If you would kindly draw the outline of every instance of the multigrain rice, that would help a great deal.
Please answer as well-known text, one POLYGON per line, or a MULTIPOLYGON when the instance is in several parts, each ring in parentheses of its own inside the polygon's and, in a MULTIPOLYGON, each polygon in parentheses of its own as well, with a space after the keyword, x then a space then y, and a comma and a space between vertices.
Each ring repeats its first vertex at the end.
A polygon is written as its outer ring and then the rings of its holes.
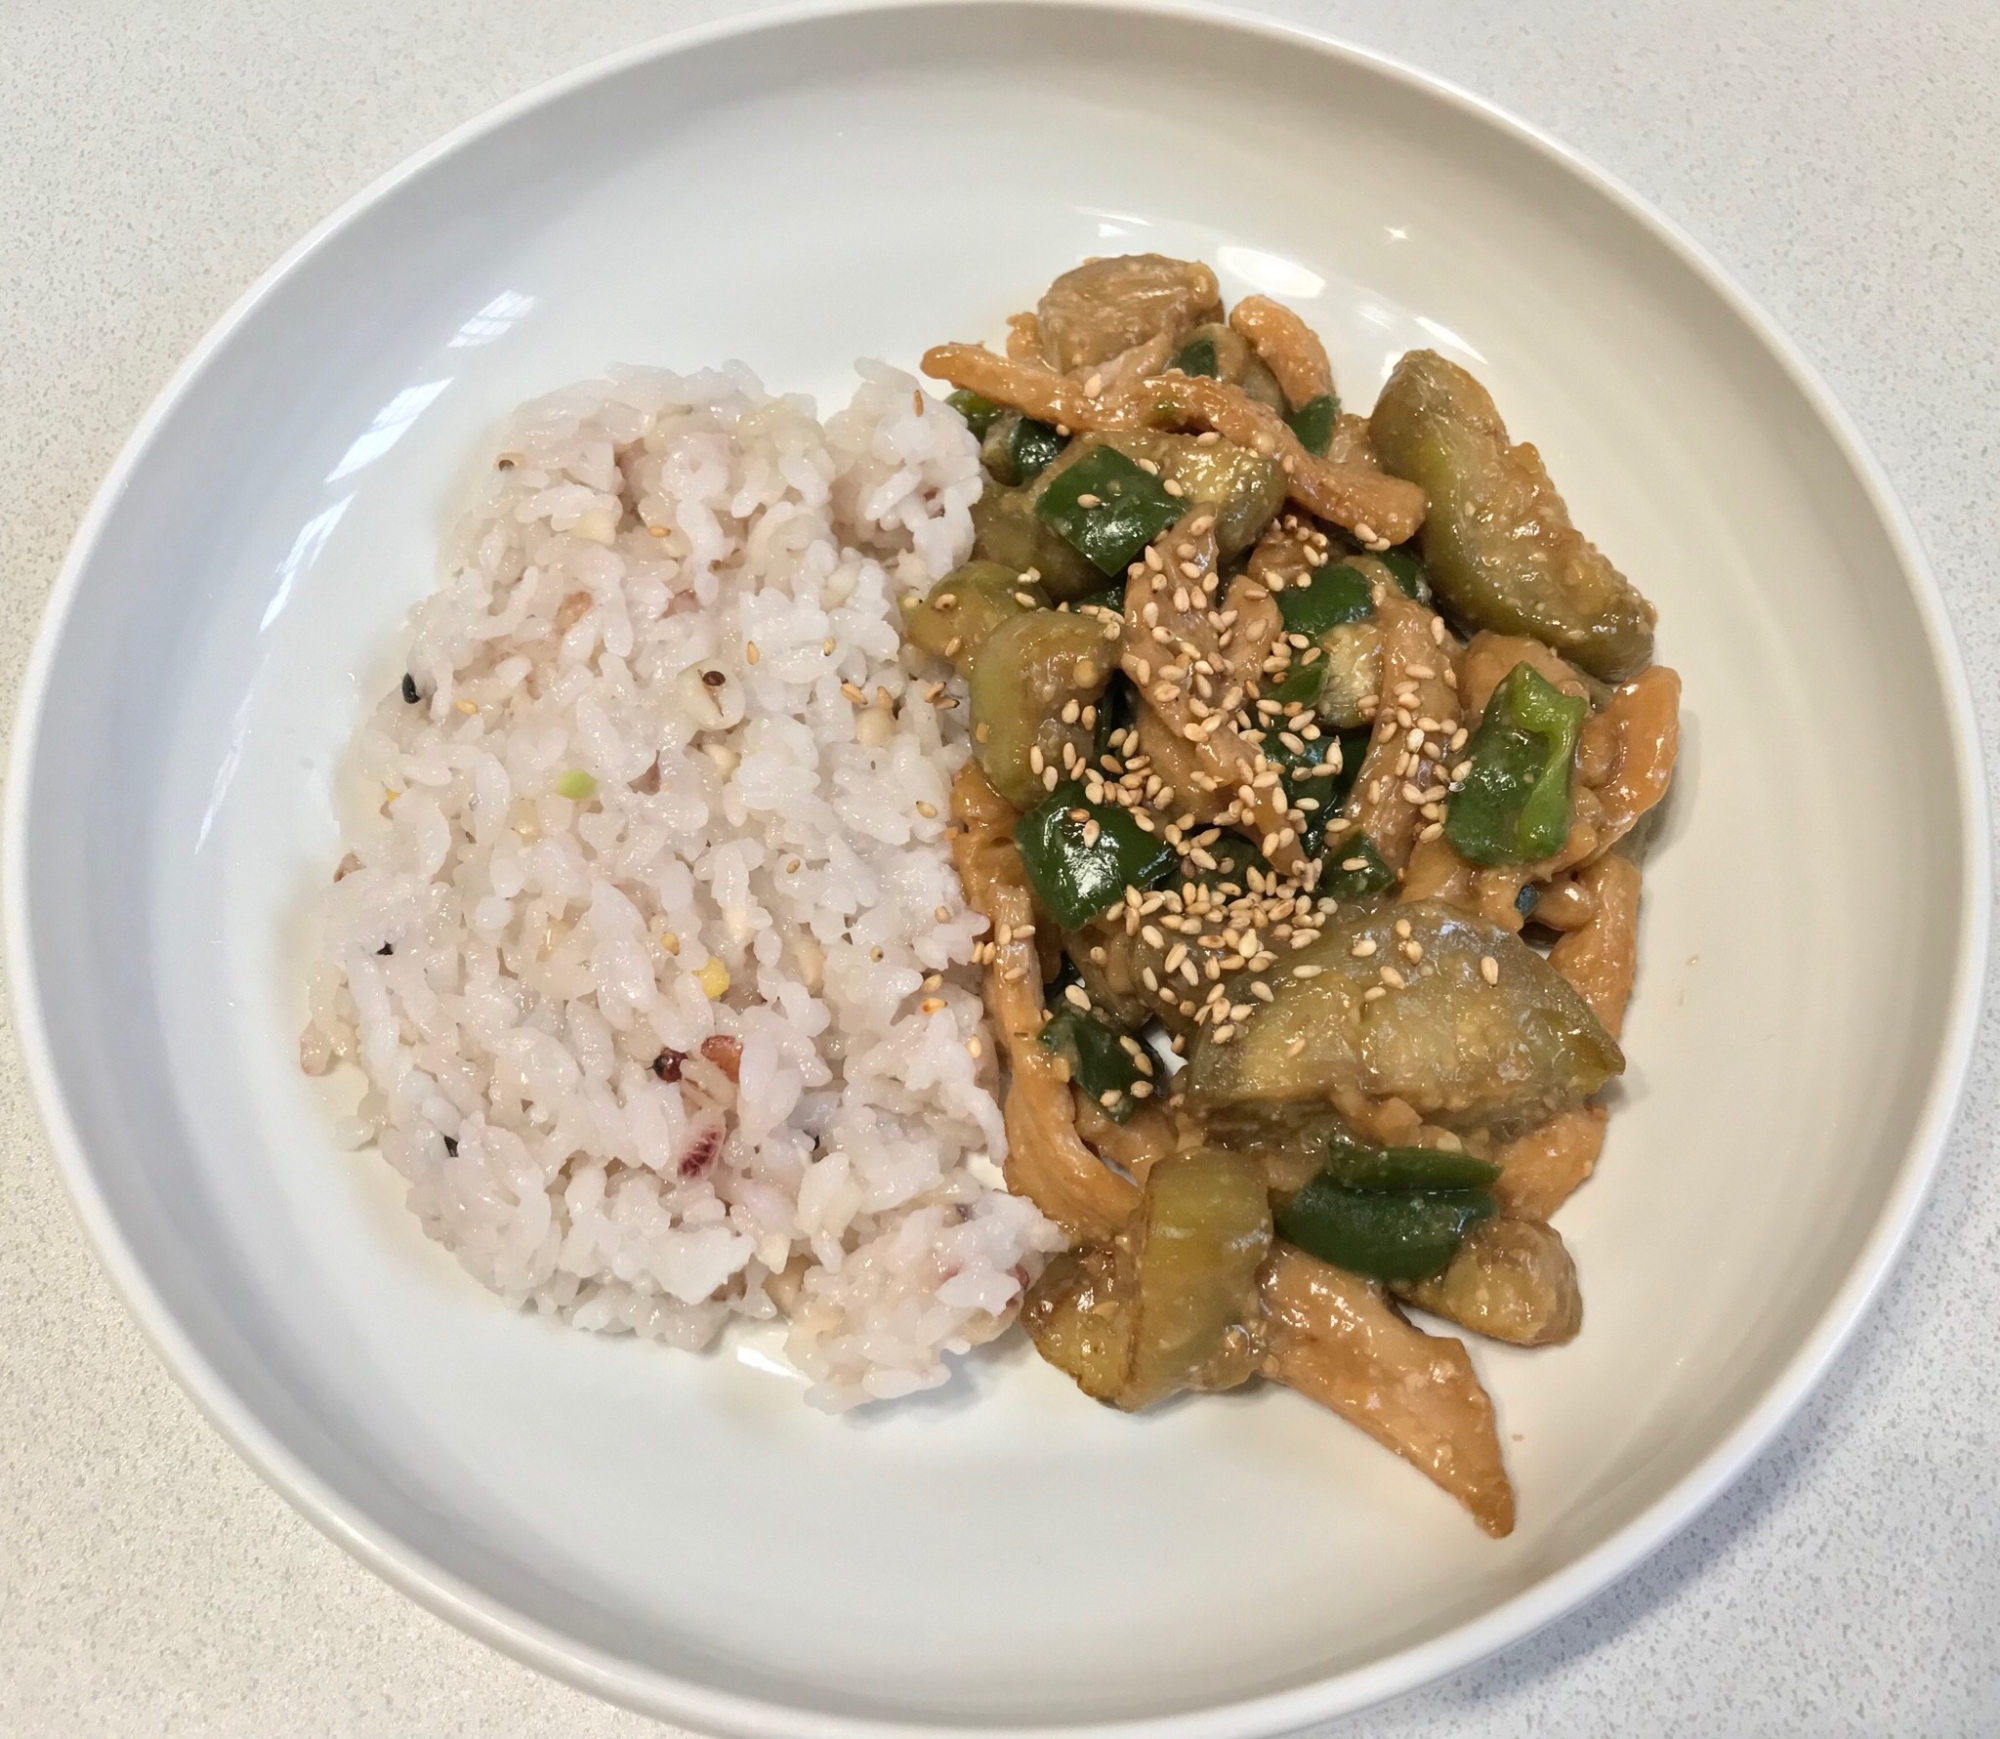
POLYGON ((894 369, 866 363, 854 402, 821 426, 808 398, 771 398, 739 367, 685 377, 629 371, 530 403, 504 434, 490 475, 447 549, 443 584, 412 613, 406 671, 359 729, 340 782, 347 855, 326 898, 301 1060, 311 1074, 358 1062, 368 1085, 342 1133, 353 1147, 377 1141, 427 1230, 488 1288, 577 1324, 702 1348, 732 1316, 790 1319, 785 1349, 831 1410, 943 1382, 944 1358, 999 1333, 1060 1233, 1000 1181, 1005 1142, 972 950, 985 924, 967 908, 947 854, 948 781, 968 752, 963 717, 904 665, 895 602, 965 559, 980 482, 976 445, 959 417, 894 369))

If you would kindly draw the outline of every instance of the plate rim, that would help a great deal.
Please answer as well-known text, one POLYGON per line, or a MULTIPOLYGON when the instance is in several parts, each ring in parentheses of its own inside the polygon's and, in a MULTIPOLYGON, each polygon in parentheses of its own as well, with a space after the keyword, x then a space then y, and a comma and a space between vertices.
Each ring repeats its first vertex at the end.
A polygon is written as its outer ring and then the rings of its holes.
POLYGON ((1941 1164, 1971 1072, 1991 930, 1991 817, 1971 688, 1941 589, 1911 520, 1847 411, 1793 339, 1708 250, 1631 187, 1543 129, 1448 79, 1324 31, 1198 0, 799 0, 658 35, 558 74, 466 120, 371 181, 298 239, 209 327, 139 419, 86 509, 44 606, 15 709, 0 837, 0 930, 9 963, 8 997, 24 1072, 62 1184, 100 1264, 153 1351, 210 1424, 271 1488, 325 1535, 395 1588, 459 1629, 533 1668, 628 1709, 728 1734, 866 1739, 1015 1739, 1023 1726, 849 1715, 705 1686, 580 1643, 464 1582, 341 1498, 278 1442, 199 1353, 158 1295, 102 1193, 69 1112, 45 1023, 24 887, 32 786, 46 692, 73 601, 128 481, 195 380, 281 282, 362 214, 446 157, 585 86, 717 41, 781 34, 803 23, 927 10, 1122 12, 1261 36, 1417 89, 1526 145, 1600 195, 1674 253, 1765 348, 1828 432, 1889 538, 1944 692, 1961 838, 1960 947, 1946 1001, 1945 1034, 1902 1160, 1872 1230, 1825 1310, 1758 1402, 1689 1473, 1594 1549, 1476 1617, 1370 1663, 1277 1692, 1162 1715, 1037 1727, 1053 1739, 1253 1739, 1363 1709, 1466 1668, 1557 1621, 1655 1553, 1734 1483, 1789 1424, 1870 1312, 1907 1241, 1941 1164))

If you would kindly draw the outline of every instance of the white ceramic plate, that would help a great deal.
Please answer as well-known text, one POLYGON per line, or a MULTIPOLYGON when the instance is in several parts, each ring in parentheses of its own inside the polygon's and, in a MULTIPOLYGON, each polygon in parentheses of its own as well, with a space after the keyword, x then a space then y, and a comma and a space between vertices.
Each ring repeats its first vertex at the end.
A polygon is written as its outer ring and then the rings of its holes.
POLYGON ((31 667, 9 788, 7 918, 20 1032, 62 1168, 101 1255, 173 1370, 248 1458, 334 1537, 432 1607, 524 1658, 619 1700, 717 1730, 813 1734, 1129 1724, 1179 1736, 1268 1732, 1381 1698, 1520 1636, 1616 1576, 1708 1501, 1778 1427, 1857 1320, 1915 1212, 1960 1085, 1984 944, 1985 829, 1964 687, 1914 541, 1850 429, 1781 338, 1686 241, 1601 176, 1481 104, 1363 54, 1213 17, 985 4, 809 17, 697 35, 563 80, 455 137, 363 196, 283 263, 208 338, 137 432, 82 528, 31 667), (918 1402, 835 1420, 809 1412, 755 1344, 701 1359, 574 1333, 503 1309, 420 1237, 379 1159, 334 1150, 326 1105, 297 1071, 299 912, 336 857, 328 774, 354 719, 397 673, 398 622, 431 581, 435 540, 479 440, 514 401, 619 359, 682 366, 739 355, 776 385, 845 397, 850 358, 985 334, 1079 256, 1149 247, 1217 262, 1228 294, 1274 292, 1318 323, 1349 399, 1364 405, 1401 349, 1429 343, 1471 363, 1548 460, 1581 521, 1660 606, 1660 653, 1687 677, 1683 771, 1649 886, 1623 1102, 1600 1173, 1560 1219, 1585 1279, 1588 1327, 1563 1351, 1478 1350, 1520 1493, 1520 1530, 1496 1545, 1407 1466, 1300 1399, 1275 1390, 1123 1418, 1087 1405, 1018 1344, 918 1402))

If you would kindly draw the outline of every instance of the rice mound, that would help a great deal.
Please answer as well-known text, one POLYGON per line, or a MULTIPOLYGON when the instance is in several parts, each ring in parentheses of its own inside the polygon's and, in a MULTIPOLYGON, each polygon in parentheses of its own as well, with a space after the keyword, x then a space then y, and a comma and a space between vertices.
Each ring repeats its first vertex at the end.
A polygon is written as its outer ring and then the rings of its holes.
POLYGON ((491 1290, 589 1329, 632 1332, 695 1350, 733 1316, 789 1319, 785 1351, 827 1410, 944 1382, 944 1358, 1000 1333, 1060 1232, 1004 1186, 995 1051, 969 956, 985 922, 967 908, 945 842, 948 781, 969 752, 964 717, 902 655, 894 602, 965 559, 980 482, 976 445, 960 417, 890 367, 864 362, 854 401, 821 426, 808 397, 770 397, 740 365, 689 376, 631 370, 529 403, 446 551, 444 583, 413 612, 406 678, 359 728, 340 781, 347 855, 327 896, 301 1059, 310 1074, 357 1061, 368 1086, 341 1135, 352 1147, 378 1141, 427 1231, 491 1290))

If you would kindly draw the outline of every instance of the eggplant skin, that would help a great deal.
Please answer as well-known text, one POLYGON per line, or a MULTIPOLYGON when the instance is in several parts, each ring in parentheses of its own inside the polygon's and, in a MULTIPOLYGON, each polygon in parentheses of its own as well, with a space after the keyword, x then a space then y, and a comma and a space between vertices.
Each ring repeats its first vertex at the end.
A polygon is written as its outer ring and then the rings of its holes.
POLYGON ((1430 505, 1420 534, 1422 554, 1442 603, 1454 618, 1473 629, 1532 636, 1600 679, 1622 682, 1651 664, 1655 610, 1619 570, 1578 531, 1532 444, 1512 444, 1492 398, 1471 374, 1432 351, 1411 351, 1402 358, 1386 383, 1368 423, 1371 443, 1384 468, 1424 489, 1430 505))
POLYGON ((1258 1274, 1272 1247, 1272 1224, 1263 1175, 1255 1160, 1221 1150, 1198 1150, 1165 1156, 1149 1171, 1139 1211, 1112 1244, 1056 1257, 1028 1293, 1022 1319, 1039 1353, 1095 1398, 1135 1412, 1184 1389, 1212 1391, 1240 1386, 1254 1374, 1261 1346, 1258 1274))
POLYGON ((1574 1338, 1582 1325, 1583 1305, 1574 1263, 1558 1233, 1548 1225, 1528 1220, 1495 1218, 1471 1230, 1450 1265, 1433 1279, 1390 1286, 1395 1297, 1487 1337, 1525 1347, 1561 1344, 1574 1338))
POLYGON ((1429 1123, 1504 1139, 1577 1105, 1624 1069, 1623 1053, 1584 1000, 1540 955, 1502 927, 1440 902, 1421 902, 1337 915, 1316 941, 1264 976, 1274 995, 1220 1043, 1212 1026, 1203 1027, 1189 1059, 1190 1100, 1204 1114, 1253 1100, 1271 1103, 1401 1098, 1429 1123), (1403 982, 1386 989, 1385 967, 1403 982), (1482 962, 1494 961, 1491 981, 1482 962))

